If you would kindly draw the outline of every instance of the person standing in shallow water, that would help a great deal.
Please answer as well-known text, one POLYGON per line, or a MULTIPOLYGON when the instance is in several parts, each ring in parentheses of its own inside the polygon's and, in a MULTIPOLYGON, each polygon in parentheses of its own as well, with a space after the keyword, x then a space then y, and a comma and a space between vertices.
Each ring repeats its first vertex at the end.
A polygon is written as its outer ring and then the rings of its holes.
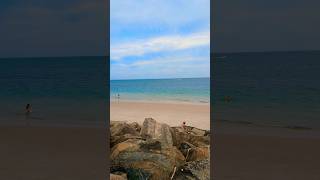
POLYGON ((31 104, 27 104, 25 108, 26 120, 26 125, 29 126, 30 124, 29 115, 30 115, 32 111, 32 107, 31 104))
POLYGON ((117 94, 117 97, 119 103, 120 98, 120 94, 117 94))
POLYGON ((26 113, 26 114, 30 114, 32 111, 32 109, 31 104, 27 104, 25 109, 26 113))

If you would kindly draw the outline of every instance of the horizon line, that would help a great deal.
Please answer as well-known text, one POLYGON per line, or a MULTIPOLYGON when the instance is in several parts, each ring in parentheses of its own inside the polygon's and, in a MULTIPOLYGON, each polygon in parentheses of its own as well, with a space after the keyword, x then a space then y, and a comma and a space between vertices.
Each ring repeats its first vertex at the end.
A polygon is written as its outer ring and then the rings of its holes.
POLYGON ((44 58, 79 58, 94 57, 111 57, 108 55, 84 55, 86 56, 82 55, 84 56, 78 55, 80 56, 73 55, 70 55, 66 56, 23 56, 7 57, 0 57, 0 59, 28 59, 35 58, 39 59, 44 58))
MULTIPOLYGON (((266 53, 283 52, 311 52, 320 51, 320 49, 316 50, 316 49, 314 50, 276 50, 258 51, 219 51, 221 52, 210 51, 210 54, 224 54, 241 53, 266 53)), ((26 58, 24 59, 33 58, 55 58, 78 57, 110 57, 110 55, 68 55, 64 56, 24 56, 0 57, 0 59, 21 59, 26 58)))
POLYGON ((221 51, 219 52, 211 51, 210 50, 210 54, 230 54, 245 53, 274 53, 289 52, 311 52, 320 51, 320 49, 318 50, 270 50, 264 51, 260 50, 254 51, 223 51, 225 52, 221 51))
POLYGON ((180 79, 196 79, 207 78, 211 78, 209 77, 176 77, 174 78, 145 78, 129 79, 110 79, 110 81, 114 81, 129 80, 165 80, 180 79))

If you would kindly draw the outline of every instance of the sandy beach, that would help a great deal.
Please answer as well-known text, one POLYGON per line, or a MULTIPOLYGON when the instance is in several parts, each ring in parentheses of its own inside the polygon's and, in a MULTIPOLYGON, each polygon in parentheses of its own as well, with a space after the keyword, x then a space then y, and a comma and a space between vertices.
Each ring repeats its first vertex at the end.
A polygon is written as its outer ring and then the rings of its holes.
POLYGON ((192 103, 158 102, 142 102, 126 101, 120 100, 122 101, 111 101, 110 110, 110 116, 112 121, 119 121, 136 122, 142 124, 145 118, 151 117, 158 121, 158 122, 165 123, 171 126, 180 126, 184 120, 188 124, 186 125, 195 127, 206 130, 210 130, 210 108, 209 104, 192 103))
POLYGON ((106 161, 103 157, 108 157, 105 155, 106 149, 106 135, 105 129, 101 128, 67 128, 31 127, 1 127, 0 130, 0 175, 1 179, 16 180, 34 180, 38 179, 49 180, 77 180, 100 179, 105 179, 107 174, 106 161))
POLYGON ((269 128, 262 128, 237 125, 224 125, 217 123, 215 123, 216 129, 214 132, 214 172, 216 180, 271 180, 302 180, 300 179, 316 180, 320 179, 319 169, 320 155, 320 138, 319 133, 306 130, 300 130, 269 128))

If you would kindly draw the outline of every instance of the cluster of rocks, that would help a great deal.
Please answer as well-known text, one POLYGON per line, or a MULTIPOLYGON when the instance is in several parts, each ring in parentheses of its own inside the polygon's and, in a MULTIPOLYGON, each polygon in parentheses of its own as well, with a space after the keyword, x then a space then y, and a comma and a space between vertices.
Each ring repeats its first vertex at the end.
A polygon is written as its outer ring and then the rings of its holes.
POLYGON ((188 126, 184 128, 180 127, 171 127, 166 124, 160 123, 151 118, 146 118, 142 126, 137 123, 133 123, 129 124, 125 122, 111 121, 111 137, 110 141, 111 153, 110 157, 111 161, 111 172, 110 179, 114 180, 133 179, 163 180, 170 179, 178 180, 187 179, 196 179, 203 180, 210 179, 210 131, 203 130, 188 126))

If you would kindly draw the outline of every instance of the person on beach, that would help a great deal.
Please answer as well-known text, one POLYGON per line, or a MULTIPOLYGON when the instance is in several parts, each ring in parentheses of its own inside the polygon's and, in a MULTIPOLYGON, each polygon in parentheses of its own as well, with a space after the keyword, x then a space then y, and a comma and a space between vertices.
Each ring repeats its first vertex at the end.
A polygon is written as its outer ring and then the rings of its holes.
POLYGON ((189 130, 187 126, 186 127, 186 123, 187 122, 183 121, 182 126, 183 131, 189 134, 190 132, 189 133, 190 128, 189 130))
POLYGON ((186 123, 187 122, 183 121, 182 126, 183 130, 186 130, 186 123))
POLYGON ((29 126, 30 126, 31 122, 30 121, 30 115, 32 111, 32 107, 31 104, 27 104, 25 108, 25 115, 26 125, 29 126))
POLYGON ((32 109, 31 104, 27 104, 25 108, 25 110, 26 114, 30 114, 32 111, 32 109))
POLYGON ((117 94, 117 97, 116 97, 119 103, 120 98, 120 94, 117 94))

